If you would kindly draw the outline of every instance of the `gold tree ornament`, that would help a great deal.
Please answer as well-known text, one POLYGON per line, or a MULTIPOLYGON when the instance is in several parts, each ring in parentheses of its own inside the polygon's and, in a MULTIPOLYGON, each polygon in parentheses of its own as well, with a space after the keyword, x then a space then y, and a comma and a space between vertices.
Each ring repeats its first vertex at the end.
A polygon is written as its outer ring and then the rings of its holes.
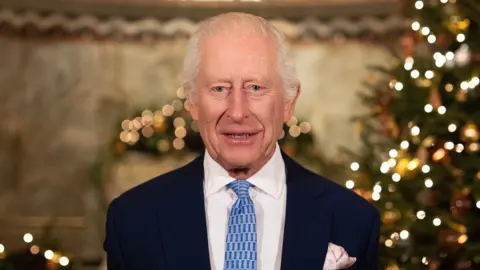
POLYGON ((480 136, 479 134, 479 130, 475 123, 471 122, 469 122, 462 128, 461 135, 461 140, 465 142, 476 142, 478 141, 480 136))

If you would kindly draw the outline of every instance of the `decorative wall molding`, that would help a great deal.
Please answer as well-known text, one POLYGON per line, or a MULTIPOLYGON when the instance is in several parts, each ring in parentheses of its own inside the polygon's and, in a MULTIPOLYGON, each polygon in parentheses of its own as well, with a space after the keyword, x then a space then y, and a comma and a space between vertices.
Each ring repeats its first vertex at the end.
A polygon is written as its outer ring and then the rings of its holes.
MULTIPOLYGON (((133 20, 122 17, 112 17, 104 18, 90 14, 84 14, 77 16, 73 16, 63 13, 52 13, 46 14, 36 11, 17 12, 3 7, 0 11, 0 27, 9 28, 15 31, 20 31, 31 26, 40 32, 47 33, 53 31, 59 32, 67 36, 78 35, 85 32, 98 38, 113 37, 142 37, 146 36, 155 37, 170 37, 180 35, 191 35, 197 27, 198 22, 185 18, 176 18, 163 21, 156 18, 144 18, 133 20)), ((373 35, 377 36, 400 31, 406 27, 406 21, 398 13, 386 17, 366 16, 356 18, 343 16, 324 20, 312 17, 297 21, 285 19, 272 19, 271 21, 290 38, 295 39, 303 37, 317 37, 323 39, 331 38, 336 36, 357 37, 364 35, 373 35)))

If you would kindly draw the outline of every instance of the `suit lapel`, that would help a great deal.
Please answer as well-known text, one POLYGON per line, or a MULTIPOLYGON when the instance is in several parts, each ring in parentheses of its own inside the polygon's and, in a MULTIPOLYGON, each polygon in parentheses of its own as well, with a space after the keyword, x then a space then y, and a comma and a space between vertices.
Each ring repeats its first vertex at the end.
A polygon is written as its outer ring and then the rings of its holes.
POLYGON ((326 193, 325 183, 317 178, 310 172, 282 153, 285 161, 287 183, 286 210, 284 235, 281 270, 286 270, 309 269, 322 269, 326 255, 330 238, 332 216, 326 200, 326 196, 321 196, 326 193))
POLYGON ((210 264, 209 251, 204 203, 203 180, 204 176, 203 169, 203 156, 200 156, 184 168, 179 170, 180 176, 176 183, 165 190, 168 190, 168 194, 163 194, 167 199, 162 201, 158 207, 157 216, 159 221, 161 233, 161 239, 168 269, 180 270, 187 269, 210 270, 210 264))

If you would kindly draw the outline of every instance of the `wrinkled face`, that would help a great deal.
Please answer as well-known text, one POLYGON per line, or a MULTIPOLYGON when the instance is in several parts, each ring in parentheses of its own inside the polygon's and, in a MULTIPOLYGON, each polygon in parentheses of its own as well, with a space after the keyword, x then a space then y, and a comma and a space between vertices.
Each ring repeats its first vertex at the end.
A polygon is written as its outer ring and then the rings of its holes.
MULTIPOLYGON (((193 119, 198 121, 199 130, 210 155, 227 170, 239 168, 250 168, 261 167, 270 159, 274 152, 276 142, 281 135, 283 123, 291 118, 296 98, 286 100, 280 77, 277 71, 277 55, 273 40, 257 34, 219 34, 205 38, 200 42, 199 69, 194 91, 191 98, 191 111, 193 119)), ((297 97, 299 92, 298 86, 297 97)))

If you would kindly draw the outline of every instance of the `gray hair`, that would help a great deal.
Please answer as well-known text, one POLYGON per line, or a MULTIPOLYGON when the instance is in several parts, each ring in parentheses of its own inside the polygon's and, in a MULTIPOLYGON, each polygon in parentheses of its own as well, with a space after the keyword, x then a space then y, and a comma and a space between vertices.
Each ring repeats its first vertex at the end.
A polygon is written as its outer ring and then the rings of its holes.
POLYGON ((201 39, 209 35, 213 35, 223 31, 231 31, 232 27, 246 26, 252 32, 272 38, 276 46, 277 52, 277 70, 281 78, 286 99, 290 100, 296 96, 297 88, 299 84, 296 73, 296 69, 291 55, 289 54, 288 45, 282 32, 264 18, 250 14, 235 12, 231 12, 215 16, 201 22, 196 32, 191 37, 187 46, 187 50, 185 58, 183 74, 184 78, 184 88, 186 92, 193 92, 198 73, 200 44, 201 39))

